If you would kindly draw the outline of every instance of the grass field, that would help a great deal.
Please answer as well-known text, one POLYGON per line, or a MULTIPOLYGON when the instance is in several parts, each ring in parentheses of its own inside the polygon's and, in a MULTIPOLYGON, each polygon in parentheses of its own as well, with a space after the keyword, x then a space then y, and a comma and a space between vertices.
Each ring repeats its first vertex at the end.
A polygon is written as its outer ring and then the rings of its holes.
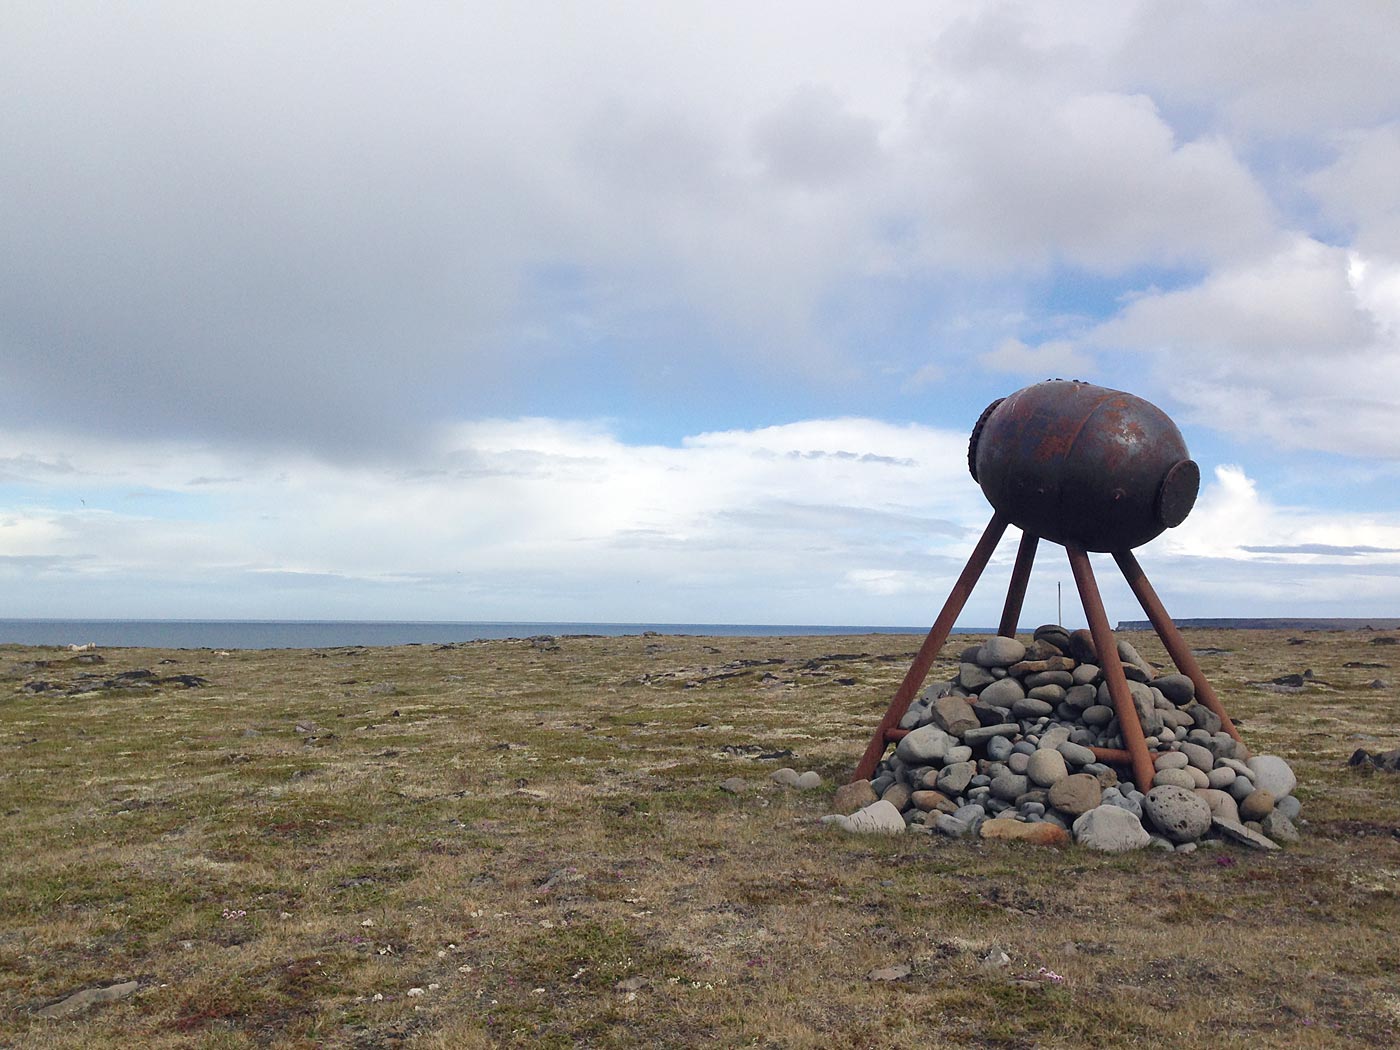
MULTIPOLYGON (((1400 692, 1367 683, 1400 680, 1400 648, 1373 643, 1371 633, 1187 632, 1205 668, 1254 751, 1284 755, 1300 775, 1304 842, 1270 856, 1233 847, 1119 856, 908 835, 890 840, 845 836, 816 823, 867 742, 920 640, 904 636, 781 638, 585 638, 311 651, 101 650, 102 664, 56 649, 0 646, 0 1045, 32 1047, 468 1047, 483 1046, 1034 1047, 1394 1047, 1400 1036, 1400 777, 1346 767, 1352 750, 1400 747, 1400 692), (36 1015, 72 991, 136 980, 136 993, 60 1020, 36 1015), (821 772, 827 787, 799 794, 768 779, 782 765, 821 772), (1295 695, 1247 684, 1308 669, 1315 681, 1295 695), (871 979, 872 970, 907 965, 900 980, 871 979), (738 775, 747 788, 731 794, 718 785, 738 775), (158 679, 192 674, 206 686, 158 679)), ((1131 636, 1146 657, 1168 665, 1154 637, 1131 636)), ((962 637, 932 672, 946 678, 962 637)))

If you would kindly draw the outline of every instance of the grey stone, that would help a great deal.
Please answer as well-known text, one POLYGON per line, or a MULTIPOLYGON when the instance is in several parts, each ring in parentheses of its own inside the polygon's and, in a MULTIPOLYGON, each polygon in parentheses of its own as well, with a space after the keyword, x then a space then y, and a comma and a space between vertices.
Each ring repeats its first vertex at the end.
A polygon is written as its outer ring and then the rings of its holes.
POLYGON ((975 769, 971 762, 960 762, 945 767, 937 778, 937 789, 954 798, 961 794, 968 786, 974 774, 975 769))
POLYGON ((980 721, 967 702, 959 697, 947 696, 934 701, 931 710, 933 723, 951 735, 961 737, 963 733, 980 727, 980 721))
POLYGON ((1102 673, 1100 667, 1093 663, 1084 662, 1077 665, 1071 673, 1075 685, 1086 685, 1094 683, 1102 673))
POLYGON ((1014 774, 1022 775, 1026 773, 1029 765, 1030 755, 1024 752, 1013 752, 1006 761, 1006 767, 1014 774))
POLYGON ((986 814, 985 808, 980 805, 974 804, 969 804, 960 807, 952 814, 955 818, 968 823, 985 818, 986 814))
POLYGON ((1207 774, 1209 787, 1216 789, 1223 789, 1227 787, 1239 776, 1234 770, 1227 767, 1218 767, 1213 769, 1207 774))
POLYGON ((1012 773, 1006 773, 996 778, 991 782, 990 789, 992 797, 998 799, 1009 802, 1014 802, 1028 791, 1030 786, 1029 777, 1012 773))
POLYGON ((1125 796, 1120 794, 1111 796, 1106 790, 1100 806, 1109 805, 1122 809, 1131 814, 1140 821, 1143 815, 1141 802, 1129 796, 1125 796))
MULTIPOLYGON (((742 778, 736 777, 731 777, 720 783, 720 789, 728 793, 736 794, 740 793, 744 790, 746 783, 742 778)), ((862 781, 858 783, 865 784, 868 789, 869 781, 862 781)), ((873 799, 873 791, 871 794, 873 799)))
POLYGON ((1189 763, 1189 758, 1186 754, 1179 752, 1163 752, 1156 755, 1153 760, 1154 768, 1159 771, 1168 769, 1179 770, 1184 769, 1189 763))
POLYGON ((1070 765, 1080 767, 1093 763, 1095 759, 1093 752, 1087 747, 1066 740, 1058 746, 1057 750, 1061 753, 1070 765))
POLYGON ((1184 708, 1185 712, 1191 716, 1195 726, 1207 733, 1212 735, 1221 730, 1222 723, 1218 716, 1198 702, 1193 702, 1184 708))
POLYGON ((1240 817, 1237 803, 1228 793, 1215 789, 1205 788, 1196 790, 1196 794, 1207 802, 1212 816, 1218 816, 1238 822, 1240 817))
POLYGON ((903 729, 914 729, 921 725, 926 724, 930 717, 930 708, 931 700, 920 699, 912 703, 901 718, 898 726, 903 729))
POLYGON ((793 769, 789 767, 784 767, 774 771, 771 775, 771 779, 775 782, 783 786, 796 787, 799 779, 799 774, 793 769))
POLYGON ((1077 844, 1103 852, 1117 853, 1140 849, 1147 845, 1151 837, 1139 820, 1131 812, 1109 803, 1087 811, 1075 819, 1072 826, 1073 835, 1077 844))
POLYGON ((1208 773, 1214 768, 1215 756, 1208 748, 1189 742, 1180 745, 1180 753, 1187 757, 1190 765, 1208 773))
POLYGON ((1023 679, 1023 683, 1028 690, 1034 689, 1049 685, 1057 686, 1065 691, 1074 684, 1071 672, 1060 670, 1050 670, 1032 673, 1023 679))
POLYGON ((1012 706, 1013 715, 1025 719, 1032 719, 1047 716, 1054 711, 1053 705, 1043 700, 1026 697, 1013 701, 1012 706))
MULTIPOLYGON (((881 796, 877 795, 869 780, 856 780, 841 786, 833 794, 832 807, 837 813, 848 815, 877 801, 881 796)), ((906 793, 905 797, 907 801, 908 788, 901 785, 899 789, 906 793)), ((904 807, 889 799, 899 810, 904 807)))
POLYGON ((1054 684, 1046 684, 1033 687, 1028 689, 1028 699, 1045 702, 1047 705, 1051 705, 1051 709, 1065 699, 1066 691, 1064 687, 1054 684))
POLYGON ((966 762, 971 760, 973 756, 973 749, 967 745, 958 745, 949 748, 944 760, 946 764, 951 764, 959 762, 966 762))
POLYGON ((1100 805, 1102 791, 1097 778, 1089 774, 1079 773, 1069 775, 1059 780, 1049 788, 1049 803, 1057 809, 1072 816, 1078 816, 1100 805))
POLYGON ((807 771, 800 774, 794 786, 801 790, 812 790, 822 786, 822 777, 814 771, 807 771))
POLYGON ((1195 779, 1183 768, 1165 768, 1157 771, 1153 776, 1153 787, 1164 785, 1174 785, 1193 791, 1197 786, 1195 779))
POLYGON ((995 737, 987 742, 986 750, 987 756, 991 761, 1004 762, 1012 755, 1012 743, 1007 737, 995 737))
POLYGON ((1057 725, 1049 728, 1041 735, 1038 744, 1038 748, 1059 749, 1060 745, 1069 740, 1070 730, 1069 726, 1057 725))
POLYGON ((970 745, 979 744, 998 736, 1011 737, 1020 732, 1020 725, 1008 722, 992 726, 985 726, 975 730, 971 730, 963 734, 963 741, 970 745))
POLYGON ((1185 706, 1191 703, 1195 696, 1195 686, 1193 682, 1188 676, 1178 673, 1173 673, 1158 677, 1150 683, 1162 692, 1167 699, 1177 706, 1185 706))
POLYGON ((959 685, 972 692, 977 692, 996 681, 989 671, 976 663, 965 662, 960 665, 959 674, 957 680, 959 685))
POLYGON ((1278 806, 1260 822, 1263 834, 1277 843, 1294 844, 1300 840, 1300 836, 1291 819, 1279 810, 1278 806))
POLYGON ((1276 801, 1275 812, 1283 815, 1291 821, 1298 821, 1301 810, 1301 804, 1295 795, 1289 795, 1276 801))
POLYGON ((985 668, 998 667, 1008 667, 1024 659, 1026 651, 1025 645, 1015 639, 996 636, 987 640, 978 651, 975 662, 985 668))
POLYGON ((1143 810, 1150 824, 1174 843, 1193 841, 1208 831, 1211 825, 1211 816, 1209 804, 1189 789, 1173 785, 1154 786, 1147 794, 1143 810))
POLYGON ((979 696, 982 703, 1009 708, 1016 701, 1024 698, 1025 692, 1019 681, 1013 678, 1005 678, 986 687, 979 696))
POLYGON ((893 775, 887 774, 881 774, 875 778, 871 782, 872 787, 878 795, 883 795, 885 791, 896 783, 896 779, 893 775))
POLYGON ((1274 797, 1271 792, 1263 788, 1257 788, 1239 803, 1239 813, 1241 822, 1261 821, 1274 810, 1274 797))
POLYGON ((873 981, 897 981, 907 978, 912 972, 912 968, 907 964, 896 964, 891 966, 874 969, 867 973, 867 979, 873 981))
POLYGON ((1112 708, 1104 705, 1094 704, 1083 711, 1081 717, 1086 726, 1106 727, 1114 718, 1114 713, 1112 708))
POLYGON ((1039 786, 1048 788, 1069 775, 1064 757, 1056 750, 1038 750, 1030 757, 1027 768, 1027 775, 1032 782, 1039 786))
POLYGON ((139 985, 137 981, 129 981, 98 988, 88 988, 74 993, 55 1003, 36 1011, 36 1016, 42 1018, 61 1018, 71 1016, 98 1004, 112 1002, 128 997, 138 991, 139 985))
POLYGON ((1239 776, 1223 789, 1238 802, 1242 802, 1255 790, 1252 782, 1243 776, 1239 776))
POLYGON ((1296 788, 1297 778, 1286 761, 1275 755, 1262 754, 1250 758, 1246 764, 1254 775, 1254 782, 1258 788, 1269 791, 1276 799, 1289 795, 1296 788))
POLYGON ((1261 851, 1270 851, 1279 849, 1278 845, 1263 834, 1252 830, 1237 822, 1231 821, 1217 817, 1212 819, 1212 826, 1231 840, 1261 851))
POLYGON ((928 725, 914 730, 900 740, 896 748, 895 755, 906 763, 917 764, 925 764, 936 760, 941 761, 946 755, 948 748, 954 745, 954 740, 942 729, 932 725, 928 725))
POLYGON ((1157 677, 1156 670, 1148 661, 1143 658, 1129 641, 1120 637, 1117 641, 1117 647, 1120 659, 1126 666, 1130 665, 1138 668, 1146 674, 1149 681, 1157 677))
POLYGON ((891 803, 882 799, 858 811, 850 816, 839 816, 833 823, 850 833, 869 834, 902 834, 906 829, 906 823, 899 810, 891 803))

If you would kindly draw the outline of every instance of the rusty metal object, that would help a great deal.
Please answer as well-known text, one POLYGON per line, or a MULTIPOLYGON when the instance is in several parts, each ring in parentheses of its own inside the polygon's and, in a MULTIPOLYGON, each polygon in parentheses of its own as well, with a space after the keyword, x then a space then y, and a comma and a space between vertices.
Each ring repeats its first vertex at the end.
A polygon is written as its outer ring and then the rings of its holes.
POLYGON ((1007 520, 998 514, 994 514, 947 599, 944 606, 914 660, 880 724, 877 728, 853 775, 854 780, 868 779, 879 763, 899 723, 923 683, 934 660, 946 642, 958 616, 995 550, 1007 527, 1007 520))
POLYGON ((993 507, 1024 530, 1064 545, 1104 552, 1133 549, 1184 521, 1194 504, 1199 486, 1199 469, 1189 457, 1179 430, 1159 408, 1134 395, 1077 381, 1052 380, 1027 387, 989 406, 978 422, 969 445, 969 468, 993 507))
POLYGON ((1099 665, 1106 681, 1131 765, 1134 780, 1143 792, 1150 790, 1155 772, 1153 761, 1147 749, 1143 729, 1127 683, 1114 636, 1108 622, 1094 575, 1086 552, 1081 548, 1070 546, 1067 551, 1071 567, 1081 598, 1099 659, 1099 665))
POLYGON ((1021 539, 998 631, 999 636, 1014 638, 1039 540, 1037 536, 1028 532, 1024 532, 1021 539))
POLYGON ((1237 742, 1243 740, 1187 643, 1161 603, 1136 558, 1130 551, 1114 553, 1115 560, 1178 670, 1192 680, 1198 700, 1220 719, 1223 730, 1237 742))

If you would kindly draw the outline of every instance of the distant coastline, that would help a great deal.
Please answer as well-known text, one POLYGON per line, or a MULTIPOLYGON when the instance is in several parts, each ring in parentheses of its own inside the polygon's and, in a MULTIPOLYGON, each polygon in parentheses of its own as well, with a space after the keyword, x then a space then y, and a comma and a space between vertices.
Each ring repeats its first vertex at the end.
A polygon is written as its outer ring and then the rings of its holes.
MULTIPOLYGON (((1244 629, 1312 631, 1386 631, 1400 629, 1400 618, 1187 618, 1174 620, 1179 628, 1223 629, 1244 629)), ((1126 620, 1118 622, 1115 631, 1145 631, 1153 629, 1149 620, 1126 620)))
MULTIPOLYGON (((99 646, 182 649, 291 649, 420 644, 447 644, 482 640, 574 635, 619 636, 648 634, 757 637, 880 634, 927 634, 928 626, 686 624, 555 622, 504 622, 241 620, 0 619, 0 644, 46 645, 95 644, 99 646)), ((956 628, 956 634, 995 633, 993 628, 956 628)))

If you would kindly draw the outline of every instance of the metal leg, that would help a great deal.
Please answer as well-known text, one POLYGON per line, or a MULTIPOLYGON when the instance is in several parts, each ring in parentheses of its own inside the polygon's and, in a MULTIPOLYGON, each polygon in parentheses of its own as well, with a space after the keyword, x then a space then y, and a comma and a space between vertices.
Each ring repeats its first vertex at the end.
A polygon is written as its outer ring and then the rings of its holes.
POLYGON ((1100 666, 1107 683, 1137 786, 1144 792, 1151 788, 1155 770, 1152 759, 1147 749, 1143 730, 1128 685, 1117 649, 1117 643, 1110 627, 1087 553, 1082 548, 1066 546, 1070 564, 1089 625, 1100 666))
POLYGON ((852 780, 868 779, 882 758, 890 738, 889 733, 897 727, 927 675, 932 663, 945 643, 962 609, 995 550, 1009 523, 1001 514, 995 512, 947 599, 937 619, 921 647, 854 772, 852 780))
POLYGON ((1022 535, 998 632, 1000 636, 1014 638, 1038 544, 1039 537, 1027 532, 1022 535))
POLYGON ((1238 742, 1242 739, 1185 640, 1160 601, 1137 560, 1130 550, 1113 554, 1114 558, 1178 670, 1191 679, 1195 686, 1197 699, 1220 719, 1224 731, 1238 742))

